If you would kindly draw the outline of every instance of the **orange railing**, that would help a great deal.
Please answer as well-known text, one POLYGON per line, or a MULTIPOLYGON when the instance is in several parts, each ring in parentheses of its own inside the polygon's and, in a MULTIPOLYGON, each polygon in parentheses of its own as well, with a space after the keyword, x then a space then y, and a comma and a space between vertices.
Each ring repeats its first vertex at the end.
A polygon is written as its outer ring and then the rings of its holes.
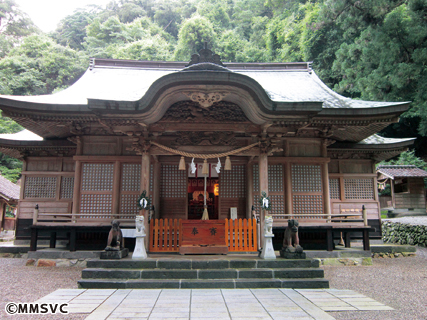
MULTIPOLYGON (((225 219, 225 240, 226 244, 229 248, 229 252, 257 252, 257 228, 256 219, 239 219, 233 220, 225 219)), ((150 222, 150 239, 149 252, 179 252, 180 234, 182 234, 180 231, 181 219, 152 219, 150 222)))
POLYGON ((228 245, 230 252, 252 252, 257 251, 257 228, 256 219, 241 219, 231 220, 225 219, 226 237, 226 245, 228 245))
POLYGON ((178 219, 152 219, 150 222, 150 235, 149 242, 150 240, 149 251, 152 252, 179 252, 179 246, 180 224, 181 219, 177 220, 178 219))

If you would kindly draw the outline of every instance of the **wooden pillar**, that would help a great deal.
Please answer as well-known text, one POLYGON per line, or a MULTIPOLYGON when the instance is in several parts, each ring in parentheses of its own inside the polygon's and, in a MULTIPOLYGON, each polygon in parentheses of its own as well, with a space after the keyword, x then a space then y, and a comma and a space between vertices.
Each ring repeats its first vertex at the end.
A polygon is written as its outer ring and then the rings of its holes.
MULTIPOLYGON (((141 192, 146 191, 146 197, 149 197, 150 193, 150 155, 148 152, 144 152, 142 156, 141 171, 141 192)), ((147 252, 148 250, 150 241, 149 238, 150 234, 149 229, 149 207, 148 210, 142 210, 142 212, 140 212, 144 214, 144 221, 146 233, 145 244, 147 252)))
MULTIPOLYGON (((259 157, 259 174, 260 194, 261 197, 262 192, 265 192, 268 197, 268 158, 267 153, 261 153, 259 157)), ((260 231, 261 247, 265 246, 264 245, 264 230, 265 218, 265 214, 264 210, 261 209, 260 216, 260 231)))
POLYGON ((254 205, 253 200, 253 162, 249 161, 246 168, 247 180, 247 199, 246 214, 246 218, 248 219, 252 219, 252 206, 254 205))
POLYGON ((72 221, 75 222, 76 220, 75 213, 79 213, 80 209, 81 191, 82 170, 82 163, 80 160, 76 160, 75 166, 74 185, 73 195, 72 216, 72 221))
POLYGON ((390 186, 391 192, 392 202, 392 206, 395 210, 396 206, 395 199, 394 184, 394 180, 390 179, 390 186))
POLYGON ((119 200, 120 194, 120 185, 121 185, 120 181, 121 171, 120 161, 115 161, 114 166, 113 184, 112 203, 112 215, 114 219, 119 218, 120 208, 120 198, 119 200))
POLYGON ((330 221, 331 217, 331 206, 329 184, 329 182, 328 163, 323 163, 322 166, 323 173, 322 176, 323 191, 324 205, 324 212, 327 216, 327 221, 330 221))
MULTIPOLYGON (((20 199, 22 200, 25 199, 26 176, 24 173, 21 178, 20 199)), ((18 220, 20 217, 20 211, 21 209, 18 201, 18 208, 16 216, 16 224, 18 224, 18 220)), ((27 171, 27 161, 24 157, 22 170, 23 172, 27 171)))
POLYGON ((151 218, 155 219, 159 219, 160 217, 160 184, 161 164, 156 158, 153 165, 153 204, 155 208, 155 216, 151 218))
MULTIPOLYGON (((289 215, 293 214, 293 207, 292 188, 292 174, 291 163, 286 161, 285 166, 285 214, 289 215)), ((289 217, 290 220, 293 217, 289 217)))

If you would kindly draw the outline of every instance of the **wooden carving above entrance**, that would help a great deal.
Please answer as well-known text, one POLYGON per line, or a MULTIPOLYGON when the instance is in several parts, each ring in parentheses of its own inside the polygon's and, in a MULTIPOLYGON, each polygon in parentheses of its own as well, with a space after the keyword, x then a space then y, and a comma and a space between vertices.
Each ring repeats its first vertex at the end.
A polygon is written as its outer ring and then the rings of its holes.
POLYGON ((194 132, 190 131, 188 132, 178 132, 179 138, 177 138, 174 144, 179 145, 228 145, 233 146, 237 144, 234 132, 194 132))
POLYGON ((163 117, 159 122, 192 122, 190 123, 198 122, 202 123, 227 122, 250 122, 239 106, 233 103, 222 101, 213 103, 209 108, 202 108, 198 102, 190 101, 182 101, 174 104, 169 108, 163 117))

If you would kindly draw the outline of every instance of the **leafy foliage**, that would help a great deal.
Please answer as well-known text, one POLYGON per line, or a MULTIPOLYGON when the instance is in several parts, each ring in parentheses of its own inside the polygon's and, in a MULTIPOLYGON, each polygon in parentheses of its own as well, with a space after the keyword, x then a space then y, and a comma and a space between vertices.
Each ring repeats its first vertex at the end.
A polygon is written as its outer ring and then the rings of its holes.
MULTIPOLYGON (((427 141, 427 79, 425 63, 427 59, 427 0, 421 0, 266 0, 113 0, 106 7, 92 6, 77 10, 62 20, 56 31, 48 35, 36 34, 37 30, 27 16, 19 9, 14 0, 0 0, 0 93, 25 95, 49 93, 70 85, 88 66, 88 57, 151 60, 176 60, 189 61, 191 56, 202 48, 205 42, 227 62, 276 62, 312 61, 315 71, 326 84, 343 95, 358 99, 389 101, 412 101, 411 109, 403 115, 398 123, 388 127, 381 134, 388 137, 417 137, 415 155, 427 157, 427 149, 422 147, 427 141)), ((7 120, 1 119, 0 127, 14 126, 7 120)))

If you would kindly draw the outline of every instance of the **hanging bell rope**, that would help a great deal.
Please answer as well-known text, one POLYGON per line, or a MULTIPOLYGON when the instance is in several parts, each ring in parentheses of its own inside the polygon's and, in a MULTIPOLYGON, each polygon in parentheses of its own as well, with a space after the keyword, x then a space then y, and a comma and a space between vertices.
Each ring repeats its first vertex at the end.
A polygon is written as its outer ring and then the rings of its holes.
POLYGON ((245 151, 254 147, 260 144, 260 142, 255 143, 244 147, 226 152, 221 153, 209 154, 201 154, 191 153, 174 149, 160 144, 156 142, 152 141, 150 143, 166 151, 185 157, 203 159, 208 159, 226 157, 229 159, 229 156, 232 155, 245 151))

